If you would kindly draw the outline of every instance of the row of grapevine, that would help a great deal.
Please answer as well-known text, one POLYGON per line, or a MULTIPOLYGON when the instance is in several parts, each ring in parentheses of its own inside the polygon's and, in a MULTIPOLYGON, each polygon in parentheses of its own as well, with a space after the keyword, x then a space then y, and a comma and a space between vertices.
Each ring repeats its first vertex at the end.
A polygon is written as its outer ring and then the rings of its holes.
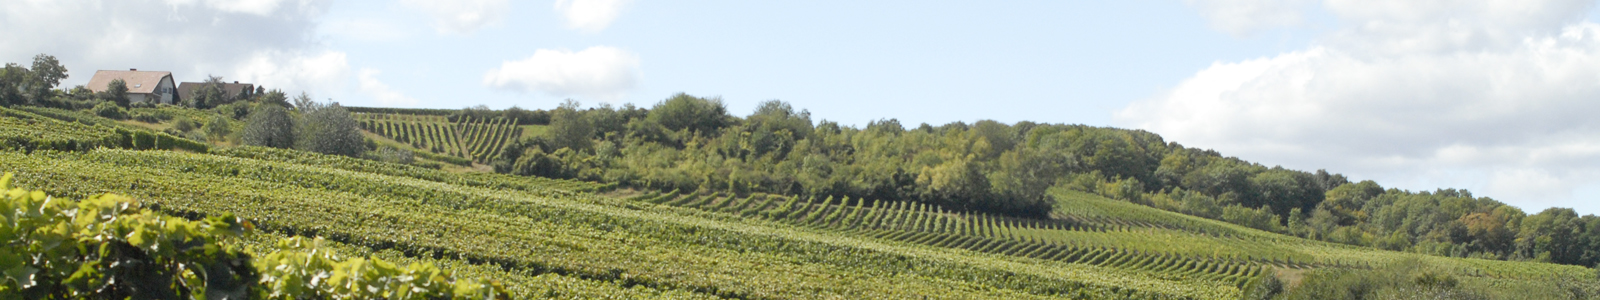
POLYGON ((1126 249, 1076 246, 1051 243, 924 232, 896 231, 878 231, 873 236, 887 239, 927 245, 1071 263, 1079 263, 1119 269, 1152 272, 1164 275, 1225 282, 1241 287, 1265 269, 1264 265, 1247 261, 1210 257, 1195 257, 1164 253, 1145 253, 1126 249))
MULTIPOLYGON (((1127 232, 1147 228, 1161 228, 1161 225, 1080 218, 1038 220, 946 211, 936 206, 907 202, 871 201, 827 198, 816 200, 769 195, 750 195, 744 197, 697 192, 680 194, 674 192, 665 194, 648 193, 633 200, 783 221, 799 225, 847 231, 895 240, 935 246, 1037 258, 1073 263, 1120 266, 1123 258, 1115 258, 1109 262, 1090 260, 1090 256, 1069 255, 1082 249, 1106 248, 1143 253, 1139 251, 1093 243, 1070 236, 1058 236, 1054 233, 1086 232, 1101 235, 1123 235, 1127 232)), ((1330 262, 1318 262, 1268 249, 1231 256, 1216 256, 1214 252, 1192 251, 1183 253, 1135 254, 1116 256, 1142 261, 1160 261, 1162 265, 1142 264, 1130 269, 1164 271, 1175 265, 1195 264, 1196 260, 1209 264, 1229 265, 1226 269, 1201 268, 1207 280, 1221 280, 1241 285, 1267 265, 1280 268, 1350 267, 1346 265, 1330 262)), ((1136 248, 1147 249, 1169 248, 1173 245, 1159 244, 1136 248)), ((1190 275, 1179 271, 1177 275, 1190 275)))
POLYGON ((408 144, 414 148, 420 149, 434 153, 459 157, 466 156, 454 127, 444 123, 435 123, 400 121, 376 120, 363 120, 358 122, 362 129, 387 137, 399 142, 408 144))
POLYGON ((394 140, 428 152, 463 158, 478 162, 486 162, 500 155, 501 149, 511 141, 521 135, 521 128, 515 125, 516 119, 495 118, 491 119, 476 119, 466 118, 452 124, 445 116, 362 113, 356 114, 362 129, 394 140))
MULTIPOLYGON (((496 265, 532 274, 551 273, 604 282, 619 281, 639 287, 694 291, 720 297, 765 298, 864 297, 873 298, 1001 298, 1058 296, 1080 298, 1234 298, 1238 289, 1215 287, 1196 281, 1157 280, 1128 275, 1102 274, 1086 269, 1062 272, 1067 266, 1035 266, 976 256, 942 257, 827 242, 803 235, 752 234, 707 224, 708 219, 631 208, 630 202, 591 195, 492 189, 270 161, 162 151, 95 150, 83 153, 61 153, 47 157, 0 151, 0 169, 19 171, 18 183, 59 182, 68 196, 119 189, 178 215, 216 215, 232 213, 256 222, 268 231, 294 235, 326 237, 330 240, 421 257, 450 257, 496 265), (973 289, 949 290, 949 284, 958 282, 973 289), (858 274, 885 274, 889 272, 909 275, 862 277, 858 274)), ((707 206, 755 203, 755 197, 734 197, 706 193, 684 203, 707 206)))
MULTIPOLYGON (((231 213, 251 220, 273 234, 326 237, 331 240, 406 257, 445 257, 530 276, 554 274, 587 282, 613 282, 620 286, 687 292, 709 297, 744 298, 1051 298, 1120 299, 1134 298, 1201 299, 1236 298, 1240 290, 1232 285, 1245 275, 1269 271, 1267 264, 1288 267, 1302 265, 1301 259, 1249 252, 1236 256, 1203 256, 1181 251, 1187 244, 1178 240, 1165 248, 1109 247, 1080 237, 1138 238, 1123 231, 1155 229, 1107 224, 1044 223, 952 212, 906 203, 689 192, 648 193, 630 201, 553 189, 516 189, 503 186, 540 186, 495 174, 449 177, 434 170, 395 168, 383 163, 359 163, 277 149, 263 150, 255 158, 219 149, 210 154, 102 149, 76 152, 37 151, 33 153, 0 150, 0 170, 18 171, 17 185, 59 187, 63 196, 76 197, 114 191, 131 195, 168 213, 193 218, 231 213), (707 211, 723 212, 808 226, 824 230, 799 230, 707 211), (879 243, 872 239, 836 238, 834 233, 901 241, 879 243), (912 243, 976 250, 937 251, 912 243), (640 205, 641 201, 678 204, 684 206, 640 205)), ((1445 266, 1475 271, 1469 274, 1521 287, 1547 288, 1548 277, 1592 276, 1592 270, 1568 266, 1469 261, 1445 266)), ((1378 258, 1355 261, 1371 263, 1409 254, 1350 250, 1378 258)), ((516 298, 556 298, 551 294, 522 292, 516 298)), ((1419 256, 1432 262, 1458 260, 1419 256)))
MULTIPOLYGON (((953 282, 985 286, 942 296, 957 298, 1011 298, 1017 295, 971 294, 975 290, 1003 290, 1039 295, 1120 298, 1142 298, 1181 295, 1197 298, 1230 298, 1237 288, 1216 289, 1205 276, 1156 275, 1160 282, 1089 270, 1059 271, 1088 263, 1021 265, 993 261, 999 258, 920 252, 913 254, 814 240, 806 235, 747 234, 703 225, 706 221, 638 216, 655 214, 656 206, 637 206, 582 194, 520 191, 457 185, 446 181, 430 181, 333 170, 313 161, 290 163, 167 152, 101 150, 84 153, 58 153, 42 156, 0 152, 0 169, 23 170, 25 181, 58 179, 79 194, 123 189, 179 214, 239 213, 280 233, 324 236, 353 244, 421 256, 443 256, 501 265, 535 274, 553 272, 604 281, 639 280, 638 286, 721 291, 715 295, 772 298, 866 295, 896 298, 930 294, 953 282), (849 274, 901 273, 931 281, 900 282, 850 276, 849 274), (808 261, 803 270, 790 268, 793 261, 808 261), (775 278, 791 278, 800 282, 769 282, 775 278)), ((711 195, 701 196, 684 204, 805 220, 867 220, 869 214, 881 219, 894 214, 870 211, 887 205, 840 200, 826 205, 793 197, 711 195), (785 205, 793 212, 778 211, 785 205)), ((1009 233, 1024 240, 980 245, 979 250, 1037 258, 1055 251, 1032 242, 1019 224, 1009 233)), ((1157 253, 1158 258, 1139 257, 1140 267, 1175 269, 1158 263, 1181 255, 1145 249, 1054 243, 1076 249, 1102 248, 1137 253, 1157 253)), ((1519 279, 1552 274, 1551 268, 1535 268, 1530 271, 1487 268, 1484 276, 1519 279)), ((926 240, 935 233, 905 231, 887 239, 926 240)), ((1216 274, 1215 268, 1198 262, 1184 270, 1201 269, 1197 274, 1216 274)), ((655 194, 663 202, 678 198, 677 193, 655 194)), ((1579 274, 1562 269, 1554 274, 1579 274)))
POLYGON ((334 155, 265 147, 246 146, 210 150, 210 154, 222 156, 317 166, 334 169, 406 177, 436 182, 495 189, 511 189, 534 192, 547 191, 586 192, 599 192, 612 190, 616 187, 616 183, 598 183, 567 179, 559 179, 491 173, 455 173, 428 168, 334 155))
POLYGON ((76 121, 66 121, 34 113, 6 108, 0 108, 0 149, 30 152, 38 150, 71 151, 84 151, 104 147, 111 148, 140 149, 183 150, 193 152, 206 152, 210 148, 208 144, 163 133, 135 128, 109 127, 102 125, 113 121, 94 116, 71 116, 76 121))
POLYGON ((499 155, 499 151, 511 140, 521 135, 520 128, 516 126, 516 120, 503 118, 479 119, 465 118, 455 125, 461 133, 464 144, 464 148, 469 158, 482 162, 487 161, 499 155))

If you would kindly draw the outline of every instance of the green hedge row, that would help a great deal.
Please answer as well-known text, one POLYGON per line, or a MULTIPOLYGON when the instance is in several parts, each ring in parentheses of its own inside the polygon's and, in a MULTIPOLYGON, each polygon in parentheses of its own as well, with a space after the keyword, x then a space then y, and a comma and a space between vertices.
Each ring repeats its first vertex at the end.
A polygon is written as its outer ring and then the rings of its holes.
POLYGON ((0 149, 19 150, 30 152, 37 150, 84 151, 100 147, 145 150, 155 149, 162 150, 181 150, 205 154, 210 148, 208 144, 187 139, 160 132, 119 127, 108 127, 100 120, 80 115, 57 113, 61 118, 70 118, 65 120, 10 108, 0 108, 0 149))

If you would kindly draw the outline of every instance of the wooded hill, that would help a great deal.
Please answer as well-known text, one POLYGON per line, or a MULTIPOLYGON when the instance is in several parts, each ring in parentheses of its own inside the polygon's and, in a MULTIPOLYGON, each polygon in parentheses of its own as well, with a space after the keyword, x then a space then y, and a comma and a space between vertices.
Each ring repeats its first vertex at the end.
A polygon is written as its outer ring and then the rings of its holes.
MULTIPOLYGON (((1600 218, 1590 215, 1580 217, 1572 209, 1554 208, 1533 214, 1463 190, 1409 191, 1386 189, 1372 181, 1351 183, 1343 175, 1268 167, 1212 151, 1185 147, 1147 131, 1074 125, 983 121, 908 128, 894 120, 877 121, 857 128, 826 121, 814 122, 809 114, 777 101, 765 102, 745 118, 730 115, 721 101, 679 94, 646 109, 632 106, 580 108, 574 102, 551 111, 547 130, 509 144, 492 164, 498 172, 614 183, 650 190, 712 190, 740 194, 759 192, 823 199, 827 197, 915 202, 954 211, 983 212, 1026 218, 1047 218, 1056 202, 1046 191, 1057 188, 1080 191, 1157 208, 1300 237, 1385 249, 1460 257, 1536 261, 1589 266, 1600 263, 1600 218)), ((461 112, 457 114, 489 114, 493 111, 461 112)))

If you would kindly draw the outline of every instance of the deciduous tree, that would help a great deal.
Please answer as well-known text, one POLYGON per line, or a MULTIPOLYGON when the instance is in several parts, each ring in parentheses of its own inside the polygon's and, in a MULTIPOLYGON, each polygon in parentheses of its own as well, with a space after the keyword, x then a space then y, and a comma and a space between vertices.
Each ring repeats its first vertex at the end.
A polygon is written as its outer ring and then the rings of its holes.
POLYGON ((357 123, 346 109, 336 103, 331 103, 326 105, 312 105, 313 109, 304 112, 298 126, 296 148, 303 150, 322 153, 358 157, 365 150, 364 139, 360 133, 357 123))
POLYGON ((115 102, 118 106, 127 107, 131 104, 128 95, 128 88, 125 81, 122 79, 114 79, 108 83, 106 91, 110 101, 115 102))
POLYGON ((241 133, 240 139, 241 144, 279 148, 291 148, 295 145, 294 126, 293 119, 287 109, 274 105, 263 105, 252 111, 247 118, 245 127, 241 133))

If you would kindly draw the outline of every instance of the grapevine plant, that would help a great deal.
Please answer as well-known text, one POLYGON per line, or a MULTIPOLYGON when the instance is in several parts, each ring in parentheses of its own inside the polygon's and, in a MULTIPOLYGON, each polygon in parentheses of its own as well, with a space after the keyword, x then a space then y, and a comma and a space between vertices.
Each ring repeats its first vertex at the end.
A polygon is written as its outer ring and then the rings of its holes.
POLYGON ((224 241, 252 232, 253 224, 228 214, 193 221, 154 212, 123 196, 105 193, 79 201, 51 197, 43 192, 10 187, 12 173, 0 177, 0 241, 0 299, 248 299, 467 299, 506 298, 504 288, 497 282, 452 279, 447 273, 432 265, 418 264, 402 267, 377 259, 356 258, 344 259, 319 247, 321 242, 297 237, 281 240, 276 251, 258 258, 224 241))

